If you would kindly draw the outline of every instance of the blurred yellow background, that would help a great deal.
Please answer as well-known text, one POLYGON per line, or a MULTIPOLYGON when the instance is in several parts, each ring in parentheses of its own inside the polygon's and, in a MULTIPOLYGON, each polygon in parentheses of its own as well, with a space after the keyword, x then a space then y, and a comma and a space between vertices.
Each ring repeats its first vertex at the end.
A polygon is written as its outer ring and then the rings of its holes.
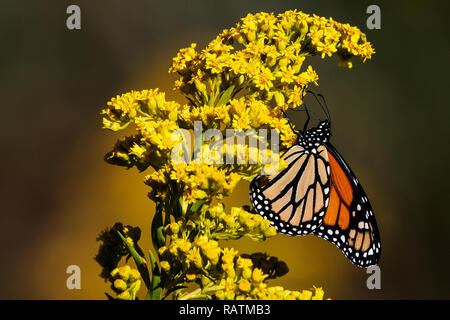
MULTIPOLYGON (((338 299, 449 298, 449 238, 450 216, 447 205, 449 173, 448 169, 450 118, 446 94, 449 50, 445 24, 449 3, 405 1, 381 4, 381 30, 368 30, 366 8, 373 2, 359 1, 185 1, 48 1, 36 2, 3 0, 0 5, 0 76, 2 123, 0 127, 1 161, 0 172, 1 236, 0 299, 104 299, 109 287, 99 276, 100 268, 93 258, 98 248, 95 238, 101 230, 119 221, 142 228, 142 247, 151 247, 149 231, 154 205, 146 196, 148 189, 143 183, 143 174, 106 164, 102 158, 121 134, 113 134, 101 129, 100 110, 111 97, 127 91, 159 87, 170 98, 185 102, 170 89, 175 78, 166 72, 178 49, 195 42, 202 47, 223 29, 232 26, 249 12, 265 11, 279 13, 293 8, 358 26, 374 44, 376 52, 372 60, 364 64, 355 61, 353 70, 337 68, 337 60, 312 60, 321 85, 315 91, 324 94, 332 115, 334 144, 350 164, 367 192, 377 217, 383 245, 381 262, 381 290, 367 290, 365 270, 352 266, 334 245, 313 236, 292 238, 280 235, 261 243, 245 239, 223 244, 238 248, 242 253, 267 252, 287 262, 291 272, 271 282, 292 289, 307 289, 314 285, 323 286, 327 297, 338 299), (81 7, 81 31, 69 31, 66 27, 66 7, 75 3, 81 7), (67 290, 65 269, 72 263, 81 267, 81 290, 67 290)), ((242 182, 227 205, 249 204, 247 184, 242 182)))

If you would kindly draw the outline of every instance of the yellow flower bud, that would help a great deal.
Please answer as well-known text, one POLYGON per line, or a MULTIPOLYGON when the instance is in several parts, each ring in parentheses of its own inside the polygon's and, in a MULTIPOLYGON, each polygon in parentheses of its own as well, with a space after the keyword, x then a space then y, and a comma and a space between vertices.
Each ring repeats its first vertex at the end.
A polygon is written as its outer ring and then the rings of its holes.
POLYGON ((178 115, 177 110, 173 109, 175 110, 172 110, 169 112, 168 119, 172 121, 177 121, 178 117, 178 115))
POLYGON ((140 274, 138 270, 134 269, 133 268, 130 272, 130 275, 128 280, 130 283, 135 282, 140 279, 140 274))
POLYGON ((154 97, 152 97, 148 100, 147 104, 149 109, 151 113, 155 113, 157 109, 157 105, 156 101, 154 97))
POLYGON ((193 247, 195 248, 190 249, 188 253, 186 255, 186 260, 189 264, 193 263, 195 267, 200 269, 203 267, 203 263, 202 258, 197 247, 193 247))
POLYGON ((196 279, 197 275, 196 277, 196 274, 186 274, 186 278, 188 281, 192 281, 196 279))
POLYGON ((155 96, 156 101, 157 105, 160 109, 164 109, 163 108, 166 103, 165 98, 165 94, 163 93, 159 93, 159 94, 155 96))
POLYGON ((270 221, 266 219, 263 219, 260 223, 260 227, 261 231, 266 231, 271 225, 270 221))
POLYGON ((197 79, 195 79, 194 82, 194 84, 197 90, 203 94, 203 95, 207 96, 206 86, 201 80, 197 79))
POLYGON ((251 286, 248 280, 244 279, 245 280, 241 280, 238 287, 240 288, 238 289, 244 292, 246 292, 250 291, 251 287, 251 286))
POLYGON ((203 275, 201 275, 201 283, 203 287, 205 287, 213 281, 209 278, 203 275))
POLYGON ((312 296, 311 300, 323 300, 324 294, 324 292, 322 288, 318 288, 314 287, 315 291, 315 292, 314 296, 312 296))
POLYGON ((127 285, 126 282, 120 279, 116 279, 113 284, 114 287, 117 291, 121 292, 126 290, 127 289, 127 285))
POLYGON ((240 44, 245 45, 247 42, 244 36, 240 33, 239 33, 234 36, 234 37, 236 41, 240 44))
POLYGON ((183 241, 180 241, 177 243, 178 247, 179 250, 184 253, 187 254, 191 248, 191 246, 192 246, 190 242, 183 239, 180 239, 183 241))
POLYGON ((217 264, 219 259, 220 249, 221 248, 215 247, 211 248, 209 248, 206 252, 206 256, 211 263, 213 265, 217 264))
POLYGON ((108 129, 113 131, 117 131, 121 129, 121 127, 119 123, 115 122, 113 122, 105 118, 103 118, 103 128, 108 129))
POLYGON ((170 223, 169 227, 171 232, 173 233, 171 234, 177 234, 179 231, 179 227, 178 223, 174 222, 172 222, 173 223, 170 223))
POLYGON ((246 35, 248 41, 251 42, 256 40, 256 32, 254 31, 249 31, 246 35))
POLYGON ((264 218, 260 215, 259 215, 253 214, 255 215, 252 215, 254 222, 255 220, 256 225, 258 225, 262 222, 264 218))
POLYGON ((206 218, 203 223, 203 224, 206 228, 210 228, 211 224, 211 220, 207 218, 206 218))
POLYGON ((285 99, 284 94, 278 91, 274 93, 274 98, 277 106, 281 106, 285 105, 285 99))
POLYGON ((236 277, 236 272, 234 268, 230 268, 225 272, 227 273, 227 277, 233 279, 236 277))
POLYGON ((245 279, 250 279, 252 276, 252 269, 250 268, 244 268, 242 272, 242 277, 245 279))
POLYGON ((276 229, 272 226, 270 227, 264 231, 264 236, 267 237, 271 237, 276 235, 277 233, 276 229))
POLYGON ((283 51, 286 47, 286 43, 285 39, 281 38, 278 38, 276 41, 276 46, 278 50, 283 51))
POLYGON ((263 273, 261 269, 257 268, 256 267, 253 271, 252 278, 253 282, 256 283, 263 282, 267 275, 263 273))
POLYGON ((277 60, 275 57, 271 56, 268 55, 266 58, 265 63, 266 61, 266 63, 269 67, 273 67, 276 64, 277 60))
POLYGON ((305 57, 297 57, 297 59, 295 61, 294 65, 292 67, 292 71, 295 75, 296 74, 301 71, 300 70, 303 64, 303 62, 305 59, 305 57))
MULTIPOLYGON (((240 208, 236 208, 238 210, 237 213, 238 215, 239 213, 239 222, 241 225, 245 225, 245 223, 248 219, 250 214, 245 211, 241 210, 240 208)), ((234 208, 232 208, 232 212, 233 214, 233 209, 236 209, 234 208)))
POLYGON ((225 298, 225 292, 223 290, 219 290, 215 292, 215 295, 218 300, 224 300, 225 298))
POLYGON ((293 298, 294 299, 299 299, 300 294, 301 293, 297 291, 293 291, 292 290, 291 295, 293 298))
POLYGON ((164 271, 168 272, 170 270, 170 266, 169 262, 164 260, 165 261, 161 261, 161 267, 164 271))
POLYGON ((228 228, 234 228, 235 226, 235 220, 233 216, 229 215, 225 217, 224 221, 226 224, 228 228))
POLYGON ((312 296, 312 292, 308 290, 302 290, 302 292, 300 293, 298 298, 301 300, 310 300, 312 296))
POLYGON ((119 273, 118 273, 120 278, 125 281, 128 281, 130 274, 131 268, 127 265, 124 266, 119 268, 119 273))
POLYGON ((162 255, 167 251, 167 247, 165 246, 163 246, 159 248, 158 251, 159 254, 162 255))
POLYGON ((244 83, 245 79, 245 77, 243 74, 239 76, 238 81, 238 86, 240 86, 244 83))
POLYGON ((209 243, 209 247, 212 248, 218 248, 218 242, 215 240, 210 240, 209 243))
POLYGON ((253 266, 253 263, 251 259, 250 259, 239 257, 237 260, 237 264, 238 268, 242 269, 249 268, 253 266))
POLYGON ((205 250, 207 248, 208 244, 208 237, 204 235, 199 237, 198 238, 196 241, 196 245, 202 249, 205 250))
POLYGON ((302 36, 304 36, 308 31, 308 24, 306 20, 303 20, 300 24, 299 29, 302 36))
POLYGON ((196 191, 195 189, 194 195, 195 199, 203 199, 208 198, 208 195, 204 190, 198 189, 196 191))
POLYGON ((214 206, 209 208, 209 213, 212 218, 217 217, 218 217, 219 214, 223 212, 223 205, 220 203, 214 206))
POLYGON ((110 277, 116 278, 116 276, 117 276, 119 272, 119 268, 116 268, 112 270, 110 274, 112 276, 110 277))
POLYGON ((287 67, 288 63, 290 62, 289 58, 283 57, 278 61, 278 65, 282 70, 287 67))
POLYGON ((235 294, 233 291, 227 291, 225 294, 225 299, 228 300, 234 300, 235 294))
POLYGON ((281 25, 283 28, 287 33, 291 30, 292 26, 293 25, 292 20, 288 19, 284 19, 281 21, 281 25))
POLYGON ((254 229, 254 228, 256 224, 254 220, 250 217, 245 221, 245 225, 248 230, 250 230, 254 229))

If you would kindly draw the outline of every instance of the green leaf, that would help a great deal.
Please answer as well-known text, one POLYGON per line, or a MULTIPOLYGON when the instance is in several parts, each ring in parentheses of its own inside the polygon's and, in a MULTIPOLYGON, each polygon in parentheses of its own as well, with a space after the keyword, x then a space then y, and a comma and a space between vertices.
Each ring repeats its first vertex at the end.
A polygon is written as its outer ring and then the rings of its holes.
POLYGON ((161 246, 165 245, 165 238, 163 234, 163 224, 162 211, 163 207, 162 203, 159 201, 157 202, 156 203, 156 209, 154 217, 152 223, 151 228, 151 232, 152 242, 154 247, 157 252, 161 246))
POLYGON ((218 102, 217 101, 217 106, 223 105, 225 104, 231 99, 233 91, 234 91, 235 85, 231 85, 231 86, 227 88, 227 89, 221 96, 218 102))
POLYGON ((151 285, 149 288, 146 299, 153 300, 161 300, 162 287, 161 282, 161 274, 156 259, 153 254, 151 250, 149 250, 150 264, 151 262, 152 278, 151 285))
POLYGON ((119 235, 125 245, 131 256, 132 256, 141 275, 147 288, 150 288, 150 280, 149 273, 147 268, 147 264, 144 258, 140 256, 138 252, 135 249, 135 248, 128 243, 123 235, 119 232, 118 233, 119 235))
POLYGON ((197 201, 193 204, 192 205, 190 209, 191 212, 195 212, 199 209, 200 209, 202 205, 207 201, 204 200, 199 200, 197 201))
POLYGON ((168 289, 163 299, 169 296, 172 292, 186 288, 188 288, 187 286, 183 285, 177 285, 173 287, 169 289, 168 289))

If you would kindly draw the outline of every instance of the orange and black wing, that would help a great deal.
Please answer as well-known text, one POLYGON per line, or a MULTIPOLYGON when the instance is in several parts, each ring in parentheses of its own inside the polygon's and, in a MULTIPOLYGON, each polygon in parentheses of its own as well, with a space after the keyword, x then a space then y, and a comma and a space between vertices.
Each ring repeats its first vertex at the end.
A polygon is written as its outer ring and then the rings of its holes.
POLYGON ((330 189, 328 155, 325 145, 319 146, 314 153, 308 151, 298 145, 294 145, 281 157, 287 162, 287 168, 274 176, 259 176, 252 180, 250 187, 250 198, 255 210, 266 219, 270 220, 279 233, 283 233, 291 236, 309 234, 318 228, 322 223, 329 200, 330 189))
POLYGON ((322 225, 314 231, 315 234, 333 243, 340 248, 349 260, 353 263, 361 267, 367 267, 377 263, 381 254, 381 242, 376 222, 372 208, 364 191, 361 185, 343 158, 331 144, 327 143, 328 159, 331 172, 330 183, 330 197, 329 204, 322 225))

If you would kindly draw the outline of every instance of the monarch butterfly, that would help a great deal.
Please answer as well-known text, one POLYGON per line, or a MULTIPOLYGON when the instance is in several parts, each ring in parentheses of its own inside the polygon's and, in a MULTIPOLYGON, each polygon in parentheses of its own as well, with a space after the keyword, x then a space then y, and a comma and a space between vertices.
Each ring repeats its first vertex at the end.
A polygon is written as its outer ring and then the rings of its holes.
POLYGON ((362 267, 367 267, 378 262, 381 252, 381 245, 379 233, 373 211, 367 196, 358 180, 346 162, 336 149, 329 141, 331 135, 329 119, 319 123, 317 127, 306 130, 310 117, 308 111, 305 107, 308 117, 303 130, 294 130, 298 137, 298 143, 289 148, 282 156, 287 164, 287 168, 280 172, 271 176, 258 176, 253 179, 250 185, 250 199, 256 212, 269 220, 279 233, 286 234, 290 236, 314 234, 323 238, 335 244, 353 264, 362 267))

